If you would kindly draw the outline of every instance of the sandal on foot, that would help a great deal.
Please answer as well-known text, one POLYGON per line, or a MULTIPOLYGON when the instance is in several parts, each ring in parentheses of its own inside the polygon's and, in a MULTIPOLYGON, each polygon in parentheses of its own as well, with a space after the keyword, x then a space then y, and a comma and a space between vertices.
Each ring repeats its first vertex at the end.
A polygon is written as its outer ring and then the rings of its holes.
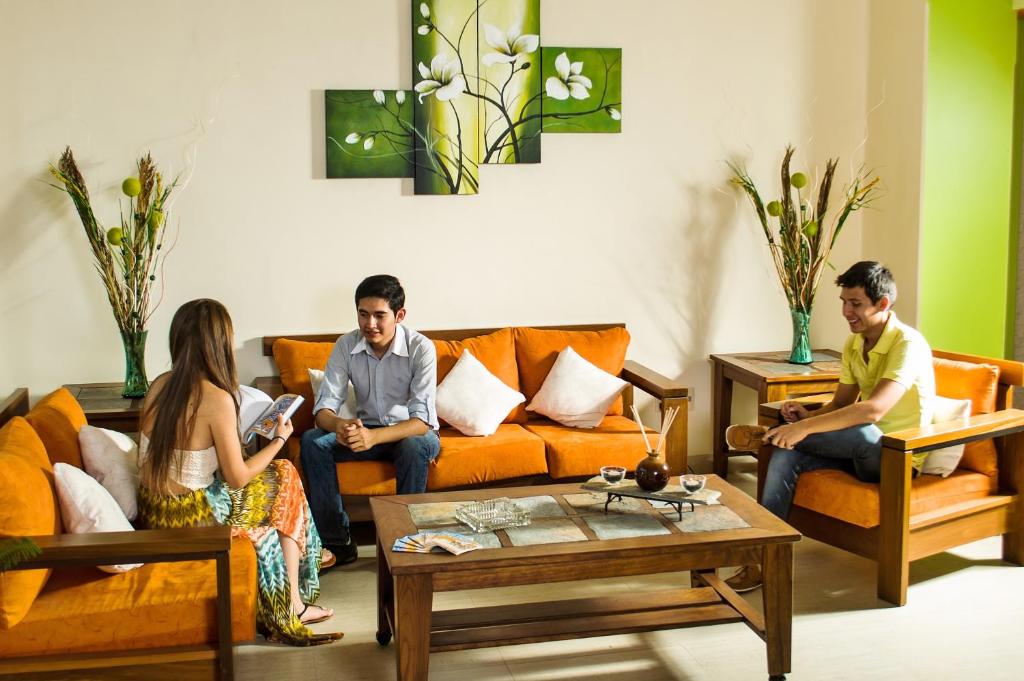
POLYGON ((304 619, 303 617, 309 608, 313 604, 309 603, 304 603, 301 611, 296 614, 300 622, 304 625, 314 624, 325 621, 333 617, 333 611, 319 606, 313 606, 316 607, 320 607, 325 614, 318 617, 311 617, 308 619, 304 619))
POLYGON ((323 571, 327 570, 336 565, 337 561, 337 556, 328 549, 322 547, 320 558, 320 563, 319 570, 323 571))

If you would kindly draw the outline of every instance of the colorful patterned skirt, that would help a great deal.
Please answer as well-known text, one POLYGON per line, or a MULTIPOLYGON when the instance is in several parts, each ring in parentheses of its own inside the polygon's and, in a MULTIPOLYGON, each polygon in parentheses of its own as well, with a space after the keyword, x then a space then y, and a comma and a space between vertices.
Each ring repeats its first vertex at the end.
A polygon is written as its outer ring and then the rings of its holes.
POLYGON ((299 646, 314 645, 340 639, 340 634, 315 634, 294 615, 291 604, 291 592, 279 532, 295 541, 300 551, 298 585, 303 602, 314 603, 319 595, 319 573, 321 542, 310 512, 298 473, 289 461, 273 460, 269 466, 241 489, 233 490, 218 478, 209 487, 186 494, 169 496, 156 494, 144 488, 139 490, 139 518, 143 526, 157 529, 220 525, 231 525, 233 536, 247 536, 256 549, 258 586, 257 625, 268 639, 299 646))

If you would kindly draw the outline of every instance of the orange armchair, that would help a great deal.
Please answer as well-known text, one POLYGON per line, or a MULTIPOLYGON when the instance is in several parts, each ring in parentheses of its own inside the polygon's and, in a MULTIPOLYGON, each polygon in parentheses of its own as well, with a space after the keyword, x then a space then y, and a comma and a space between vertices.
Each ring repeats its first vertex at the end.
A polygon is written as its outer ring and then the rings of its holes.
MULTIPOLYGON (((897 605, 906 604, 910 562, 981 538, 1002 535, 1002 559, 1021 566, 1024 559, 1024 411, 1011 408, 1013 389, 1024 384, 1024 363, 935 350, 937 394, 948 397, 972 399, 972 415, 968 421, 933 425, 889 433, 883 439, 881 483, 865 483, 840 470, 809 471, 800 477, 788 522, 807 536, 878 562, 877 597, 897 605), (967 442, 966 452, 957 469, 947 478, 931 475, 912 476, 911 453, 928 451, 967 442)), ((763 425, 779 423, 781 402, 762 404, 758 414, 763 425)), ((773 449, 768 446, 758 452, 759 494, 773 449)))

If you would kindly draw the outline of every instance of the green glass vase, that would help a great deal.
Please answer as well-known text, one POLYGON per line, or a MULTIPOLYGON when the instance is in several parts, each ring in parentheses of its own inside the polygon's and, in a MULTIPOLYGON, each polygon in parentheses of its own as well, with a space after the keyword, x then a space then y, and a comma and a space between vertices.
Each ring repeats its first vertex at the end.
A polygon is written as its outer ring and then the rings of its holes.
POLYGON ((805 311, 795 308, 791 308, 792 328, 792 340, 791 353, 788 361, 795 364, 806 365, 812 363, 813 359, 811 346, 809 337, 810 311, 805 311))
POLYGON ((124 388, 121 395, 126 398, 137 398, 145 396, 149 386, 145 366, 145 348, 148 332, 144 330, 136 332, 132 331, 121 331, 125 357, 125 371, 124 388))

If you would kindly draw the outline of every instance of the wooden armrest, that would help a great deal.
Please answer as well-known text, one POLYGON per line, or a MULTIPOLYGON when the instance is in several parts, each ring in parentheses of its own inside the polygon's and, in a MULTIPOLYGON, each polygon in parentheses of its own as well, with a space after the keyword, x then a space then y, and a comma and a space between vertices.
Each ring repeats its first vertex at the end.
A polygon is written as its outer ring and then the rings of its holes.
POLYGON ((688 398, 689 391, 681 382, 670 379, 635 361, 626 360, 620 377, 649 394, 659 399, 676 398, 688 398))
POLYGON ((973 441, 1008 435, 1024 431, 1024 410, 1008 409, 989 414, 975 415, 966 420, 930 425, 888 433, 882 439, 883 446, 896 450, 921 452, 973 441))
POLYGON ((53 568, 74 565, 98 565, 143 562, 171 562, 212 558, 217 554, 229 551, 231 546, 231 528, 226 526, 81 534, 66 534, 30 537, 42 550, 41 555, 17 564, 13 569, 53 568))
POLYGON ((24 416, 28 410, 29 403, 28 388, 18 388, 7 397, 0 401, 0 427, 14 416, 24 416))
POLYGON ((280 376, 267 376, 265 377, 258 377, 254 379, 253 386, 254 387, 266 393, 273 399, 283 395, 285 391, 281 382, 280 376))
POLYGON ((821 394, 807 395, 784 400, 764 403, 760 405, 758 411, 759 415, 771 418, 778 421, 781 417, 781 408, 784 403, 789 402, 798 402, 804 405, 808 409, 818 409, 832 400, 832 393, 823 393, 821 394))

